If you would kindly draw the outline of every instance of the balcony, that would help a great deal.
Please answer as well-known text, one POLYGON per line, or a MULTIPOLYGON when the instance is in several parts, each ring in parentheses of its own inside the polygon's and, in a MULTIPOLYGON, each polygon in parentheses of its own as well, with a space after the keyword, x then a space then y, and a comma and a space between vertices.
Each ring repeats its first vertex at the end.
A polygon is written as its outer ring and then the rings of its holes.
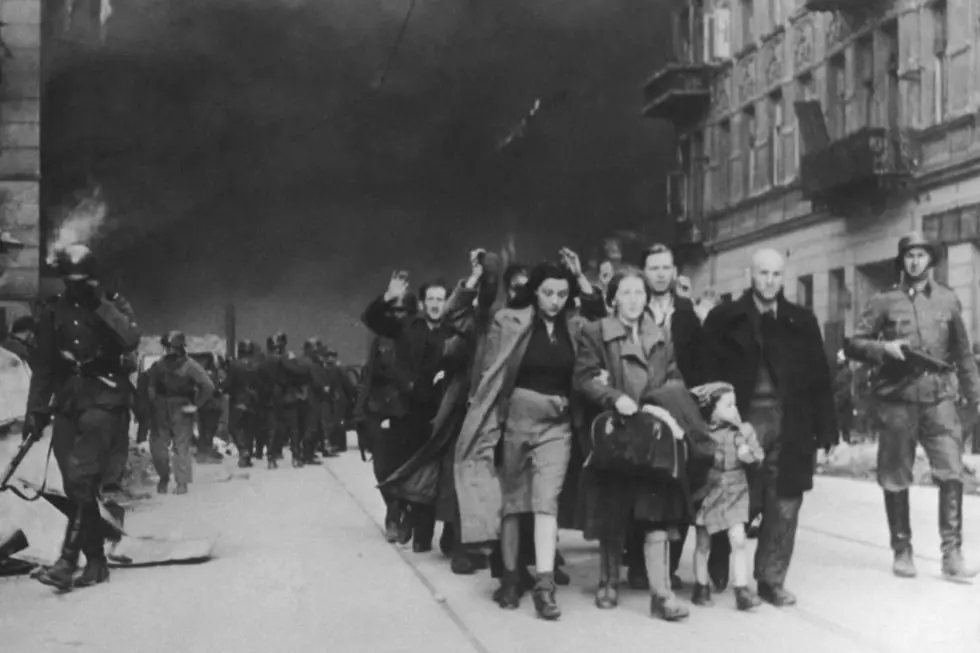
POLYGON ((646 82, 644 89, 645 104, 643 114, 648 117, 667 120, 677 125, 689 124, 702 118, 709 109, 711 100, 710 81, 713 68, 709 64, 699 63, 674 63, 667 64, 646 82))
POLYGON ((885 3, 885 0, 805 0, 804 6, 807 11, 814 12, 840 12, 846 14, 855 14, 870 13, 880 10, 885 3))
POLYGON ((801 180, 804 196, 808 199, 820 201, 837 197, 852 196, 861 197, 864 193, 893 190, 902 186, 914 173, 918 160, 915 141, 907 131, 880 127, 870 127, 829 143, 825 146, 803 155, 801 163, 801 180))

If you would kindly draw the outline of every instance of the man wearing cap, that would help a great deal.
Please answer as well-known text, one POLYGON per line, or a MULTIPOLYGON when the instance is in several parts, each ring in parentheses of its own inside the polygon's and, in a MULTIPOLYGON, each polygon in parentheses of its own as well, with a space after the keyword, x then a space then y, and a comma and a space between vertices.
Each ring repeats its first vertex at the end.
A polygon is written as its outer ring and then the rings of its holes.
POLYGON ((41 309, 38 320, 37 344, 24 424, 24 437, 35 434, 53 418, 52 448, 62 474, 64 492, 74 505, 74 513, 70 514, 59 560, 35 576, 40 582, 64 591, 76 586, 91 585, 107 581, 109 573, 104 551, 105 538, 97 499, 110 466, 112 446, 127 421, 133 395, 124 366, 124 356, 137 348, 141 337, 131 307, 120 295, 105 292, 99 282, 97 261, 85 245, 72 245, 57 253, 56 265, 65 287, 64 293, 48 301, 41 309), (85 553, 86 568, 78 579, 74 579, 80 553, 85 553))
POLYGON ((900 282, 873 297, 865 308, 849 346, 849 355, 879 367, 873 388, 882 429, 877 456, 877 478, 884 492, 886 513, 894 554, 893 573, 900 577, 914 577, 916 573, 912 552, 908 489, 912 485, 916 443, 921 444, 929 459, 934 482, 939 485, 939 524, 944 577, 953 580, 971 579, 978 571, 967 567, 962 554, 963 438, 956 406, 957 395, 955 371, 963 397, 975 408, 980 404, 980 380, 962 315, 961 303, 951 289, 929 278, 929 271, 939 259, 940 251, 919 233, 911 233, 900 239, 895 263, 900 282), (949 365, 948 369, 909 362, 909 353, 920 353, 949 365))

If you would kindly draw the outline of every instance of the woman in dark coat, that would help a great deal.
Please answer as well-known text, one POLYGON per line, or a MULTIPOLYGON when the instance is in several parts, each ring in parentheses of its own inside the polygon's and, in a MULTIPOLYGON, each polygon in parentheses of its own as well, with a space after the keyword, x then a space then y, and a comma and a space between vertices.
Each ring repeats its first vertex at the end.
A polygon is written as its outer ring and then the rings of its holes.
MULTIPOLYGON (((654 403, 653 395, 667 384, 682 384, 671 344, 665 333, 644 310, 648 300, 648 291, 641 272, 628 268, 616 274, 609 284, 607 296, 615 314, 584 327, 580 336, 575 373, 575 386, 593 405, 593 413, 603 410, 615 410, 626 417, 642 410, 663 420, 676 438, 684 438, 684 432, 669 412, 654 403)), ((651 613, 671 622, 688 617, 688 610, 678 603, 670 588, 668 535, 679 526, 690 523, 693 517, 689 490, 680 482, 626 477, 603 473, 586 466, 582 474, 581 498, 584 538, 600 541, 600 581, 595 600, 600 609, 609 609, 618 606, 618 584, 625 537, 630 527, 639 527, 645 534, 644 549, 651 592, 651 613)))

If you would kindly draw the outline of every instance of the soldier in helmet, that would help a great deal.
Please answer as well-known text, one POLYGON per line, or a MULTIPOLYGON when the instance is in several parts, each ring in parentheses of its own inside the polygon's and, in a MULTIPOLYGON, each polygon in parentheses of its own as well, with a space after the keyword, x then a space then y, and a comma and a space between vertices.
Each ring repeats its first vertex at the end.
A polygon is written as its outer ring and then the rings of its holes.
POLYGON ((340 364, 338 352, 326 347, 323 351, 324 368, 326 373, 326 386, 327 398, 322 412, 327 451, 329 455, 334 455, 348 451, 347 436, 345 424, 348 417, 352 416, 354 404, 357 398, 357 388, 340 364))
POLYGON ((255 344, 249 340, 241 340, 236 347, 236 358, 229 363, 227 384, 230 408, 229 421, 230 432, 239 452, 239 467, 245 468, 253 466, 251 460, 258 433, 261 431, 259 419, 261 390, 258 375, 259 361, 255 344))
POLYGON ((170 331, 161 338, 161 344, 167 353, 148 370, 147 390, 154 416, 150 445, 152 460, 159 477, 158 493, 164 494, 168 492, 171 468, 170 451, 173 447, 173 469, 176 482, 175 494, 186 494, 192 478, 192 465, 190 451, 194 429, 194 415, 212 399, 215 388, 211 378, 202 366, 186 354, 186 338, 181 331, 170 331))
POLYGON ((132 391, 123 367, 124 355, 137 349, 140 336, 131 307, 120 295, 105 292, 99 282, 97 263, 91 251, 83 245, 72 245, 58 253, 56 264, 66 291, 45 304, 39 313, 36 351, 24 426, 25 437, 40 430, 53 417, 53 451, 62 474, 65 494, 74 502, 75 510, 69 517, 60 557, 53 566, 43 569, 36 577, 40 582, 61 590, 104 582, 109 574, 104 551, 104 537, 97 499, 108 468, 111 449, 128 416, 132 400, 132 391), (79 579, 74 579, 80 553, 85 553, 86 567, 79 579))
POLYGON ((325 396, 325 380, 324 371, 318 353, 322 347, 321 339, 313 337, 304 342, 302 355, 297 360, 302 369, 302 391, 299 395, 297 408, 299 416, 298 441, 292 444, 292 456, 305 464, 321 464, 316 457, 317 444, 322 434, 321 421, 321 406, 325 396))
POLYGON ((900 278, 899 283, 873 297, 865 308, 850 344, 848 355, 879 366, 874 384, 882 430, 879 440, 877 476, 884 493, 886 513, 894 556, 893 573, 901 578, 916 576, 912 552, 909 499, 917 443, 922 445, 930 461, 933 479, 939 486, 939 520, 943 575, 952 580, 972 578, 978 571, 967 567, 962 554, 963 439, 956 407, 956 374, 963 397, 976 409, 980 401, 980 380, 963 319, 960 301, 951 289, 929 278, 929 271, 939 259, 940 250, 918 233, 911 233, 900 239, 895 264, 900 278), (911 354, 922 353, 949 365, 946 369, 936 365, 929 367, 908 360, 911 354))
MULTIPOLYGON (((277 461, 282 458, 282 448, 288 441, 294 449, 294 454, 299 444, 299 421, 298 406, 306 376, 306 372, 294 353, 287 351, 287 335, 279 331, 271 337, 268 343, 271 348, 260 369, 260 374, 270 391, 271 403, 268 428, 268 469, 276 469, 277 461)), ((302 466, 301 456, 294 455, 292 462, 294 467, 302 466)))

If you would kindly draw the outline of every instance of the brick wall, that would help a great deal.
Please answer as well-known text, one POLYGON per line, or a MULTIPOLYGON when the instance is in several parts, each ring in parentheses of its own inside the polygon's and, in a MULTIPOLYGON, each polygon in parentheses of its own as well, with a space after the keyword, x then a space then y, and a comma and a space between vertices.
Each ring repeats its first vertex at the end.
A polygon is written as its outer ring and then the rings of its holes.
POLYGON ((0 277, 0 307, 6 307, 8 320, 27 311, 26 303, 37 293, 39 274, 39 190, 40 174, 41 0, 0 0, 0 20, 5 24, 0 30, 4 42, 11 51, 11 56, 2 61, 2 84, 0 88, 0 230, 6 231, 26 245, 23 250, 1 257, 6 272, 0 277))

